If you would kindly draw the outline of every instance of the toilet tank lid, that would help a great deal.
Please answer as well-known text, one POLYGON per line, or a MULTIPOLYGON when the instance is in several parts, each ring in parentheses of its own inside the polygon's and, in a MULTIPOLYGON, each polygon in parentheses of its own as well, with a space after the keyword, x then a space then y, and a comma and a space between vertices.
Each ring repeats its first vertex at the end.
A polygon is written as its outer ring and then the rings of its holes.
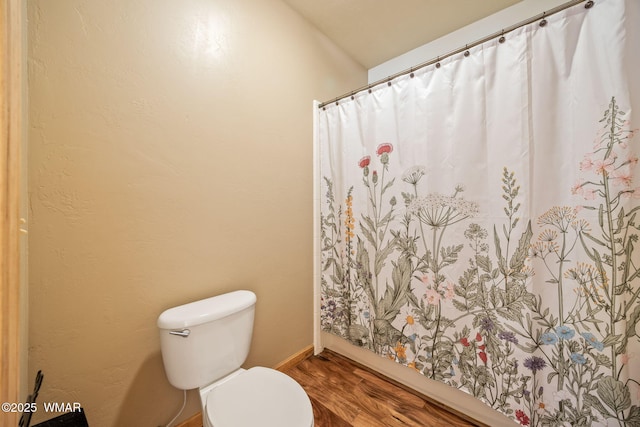
POLYGON ((252 291, 240 290, 216 296, 186 304, 165 310, 158 318, 157 325, 160 329, 172 329, 189 327, 198 325, 226 317, 226 316, 245 309, 255 304, 256 300, 256 296, 252 291))

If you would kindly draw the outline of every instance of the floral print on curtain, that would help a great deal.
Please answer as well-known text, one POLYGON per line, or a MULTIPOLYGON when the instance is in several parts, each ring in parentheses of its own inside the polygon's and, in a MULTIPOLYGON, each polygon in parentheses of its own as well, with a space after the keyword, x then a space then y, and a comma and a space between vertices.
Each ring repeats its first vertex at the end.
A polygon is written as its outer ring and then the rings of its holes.
MULTIPOLYGON (((557 188, 534 186, 524 166, 505 163, 494 173, 486 191, 496 196, 487 197, 471 173, 457 182, 436 179, 430 169, 448 162, 444 158, 424 166, 410 148, 411 138, 399 135, 400 142, 388 138, 380 142, 363 141, 357 149, 324 150, 322 162, 321 251, 321 328, 433 379, 470 394, 524 426, 640 426, 640 220, 639 141, 632 123, 628 99, 623 109, 614 93, 589 110, 600 113, 580 118, 580 123, 590 122, 594 140, 576 142, 566 170, 545 172, 558 175, 557 182, 574 182, 557 188), (563 202, 532 208, 532 192, 555 192, 563 202)), ((327 146, 341 143, 327 130, 321 142, 327 146)), ((349 145, 346 131, 340 136, 349 145)), ((545 171, 544 164, 532 170, 545 171)), ((395 130, 389 134, 405 135, 395 130)))
POLYGON ((473 394, 494 408, 513 416, 522 425, 591 425, 594 421, 616 420, 619 425, 640 426, 639 381, 622 375, 631 358, 640 356, 628 352, 629 341, 638 342, 637 326, 640 315, 640 265, 637 251, 640 221, 638 204, 625 209, 624 201, 640 199, 640 187, 633 186, 639 158, 627 151, 635 132, 628 128, 625 116, 613 98, 602 119, 603 129, 592 152, 585 153, 579 168, 582 173, 571 192, 583 196, 585 204, 572 206, 553 206, 533 221, 520 224, 520 188, 516 176, 505 166, 500 184, 503 192, 504 220, 501 224, 481 225, 473 221, 479 210, 478 204, 464 197, 464 186, 458 185, 447 193, 421 193, 420 182, 426 171, 421 165, 404 170, 398 183, 392 175, 393 144, 380 144, 374 156, 363 157, 358 164, 368 196, 369 210, 359 215, 353 211, 351 190, 344 201, 335 201, 332 179, 325 177, 326 207, 321 219, 323 277, 322 328, 436 379, 473 394), (529 289, 528 282, 536 274, 544 277, 546 283, 557 291, 557 300, 545 301, 529 289), (580 217, 582 211, 596 211, 598 221, 594 224, 580 217), (457 222, 466 225, 463 235, 455 235, 448 230, 457 222), (393 265, 390 277, 381 275, 385 262, 393 265), (400 201, 390 192, 402 183, 400 201), (574 261, 578 252, 586 256, 586 262, 574 261))

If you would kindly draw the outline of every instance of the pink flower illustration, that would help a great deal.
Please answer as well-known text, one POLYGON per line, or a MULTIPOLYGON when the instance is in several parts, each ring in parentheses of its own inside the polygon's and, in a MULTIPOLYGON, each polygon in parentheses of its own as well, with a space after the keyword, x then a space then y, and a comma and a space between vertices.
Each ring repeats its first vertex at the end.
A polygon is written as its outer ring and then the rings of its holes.
POLYGON ((452 300, 455 296, 454 288, 454 284, 450 282, 447 285, 445 292, 445 299, 448 300, 452 300))
POLYGON ((584 156, 584 158, 580 163, 580 169, 583 170, 591 170, 593 167, 594 163, 591 157, 593 153, 589 153, 584 156))
POLYGON ((484 351, 480 351, 478 354, 478 355, 485 365, 487 364, 487 355, 484 351))
POLYGON ((621 193, 621 197, 627 199, 636 199, 640 198, 640 187, 635 187, 635 188, 621 193))
POLYGON ((377 155, 379 155, 379 156, 385 153, 390 153, 393 151, 393 147, 392 144, 388 143, 382 143, 384 144, 380 144, 377 149, 377 155))
POLYGON ((571 188, 571 193, 575 195, 580 195, 582 194, 584 190, 583 187, 585 184, 584 180, 580 179, 579 180, 575 182, 573 186, 571 188))
POLYGON ((631 186, 633 182, 633 178, 631 172, 627 170, 615 170, 611 175, 614 182, 618 185, 627 188, 631 186))
POLYGON ((591 189, 585 189, 582 193, 583 198, 586 200, 595 200, 597 194, 595 190, 591 189))
POLYGON ((359 167, 362 168, 369 166, 370 162, 370 156, 364 156, 359 162, 359 167))
POLYGON ((608 174, 612 172, 614 168, 613 168, 615 160, 615 158, 609 158, 611 159, 597 160, 592 163, 594 171, 595 172, 600 175, 605 173, 608 174))
POLYGON ((440 295, 436 290, 432 289, 428 289, 425 294, 425 298, 428 304, 433 305, 439 304, 438 303, 440 299, 440 295))
MULTIPOLYGON (((571 191, 572 194, 581 196, 586 200, 594 200, 597 194, 596 190, 586 187, 586 183, 580 179, 572 186, 571 191)), ((581 208, 580 206, 575 209, 581 208)))

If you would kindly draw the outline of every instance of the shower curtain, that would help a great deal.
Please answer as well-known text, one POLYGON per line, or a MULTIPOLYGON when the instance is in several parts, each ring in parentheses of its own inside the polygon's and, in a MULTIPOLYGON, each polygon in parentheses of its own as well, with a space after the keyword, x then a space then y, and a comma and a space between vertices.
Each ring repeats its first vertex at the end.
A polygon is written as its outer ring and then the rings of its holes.
POLYGON ((591 9, 578 5, 435 64, 320 109, 317 114, 321 191, 319 228, 321 329, 469 394, 524 426, 640 426, 640 181, 638 121, 633 107, 638 108, 639 1, 598 0, 591 9))

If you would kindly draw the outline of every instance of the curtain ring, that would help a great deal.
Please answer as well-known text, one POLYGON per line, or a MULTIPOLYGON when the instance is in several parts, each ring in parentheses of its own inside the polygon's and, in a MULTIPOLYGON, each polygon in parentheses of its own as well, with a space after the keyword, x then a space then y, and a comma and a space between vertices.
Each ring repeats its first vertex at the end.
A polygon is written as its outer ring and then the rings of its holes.
POLYGON ((504 43, 506 40, 504 36, 504 30, 502 30, 501 36, 498 41, 500 42, 498 43, 504 43))
POLYGON ((441 65, 439 61, 439 57, 437 57, 437 61, 435 65, 436 68, 440 68, 441 65))
POLYGON ((410 68, 410 74, 409 74, 411 78, 414 78, 415 75, 413 71, 413 68, 410 68))
POLYGON ((464 53, 464 56, 467 57, 471 54, 470 53, 468 49, 468 45, 465 45, 466 50, 467 49, 464 53))
POLYGON ((590 0, 586 2, 585 7, 587 9, 589 9, 594 6, 594 1, 590 0))
POLYGON ((546 21, 545 16, 546 12, 543 12, 543 16, 542 19, 539 24, 540 27, 543 27, 547 25, 547 19, 546 21))
POLYGON ((387 82, 387 85, 390 86, 391 86, 391 78, 389 78, 387 82))

